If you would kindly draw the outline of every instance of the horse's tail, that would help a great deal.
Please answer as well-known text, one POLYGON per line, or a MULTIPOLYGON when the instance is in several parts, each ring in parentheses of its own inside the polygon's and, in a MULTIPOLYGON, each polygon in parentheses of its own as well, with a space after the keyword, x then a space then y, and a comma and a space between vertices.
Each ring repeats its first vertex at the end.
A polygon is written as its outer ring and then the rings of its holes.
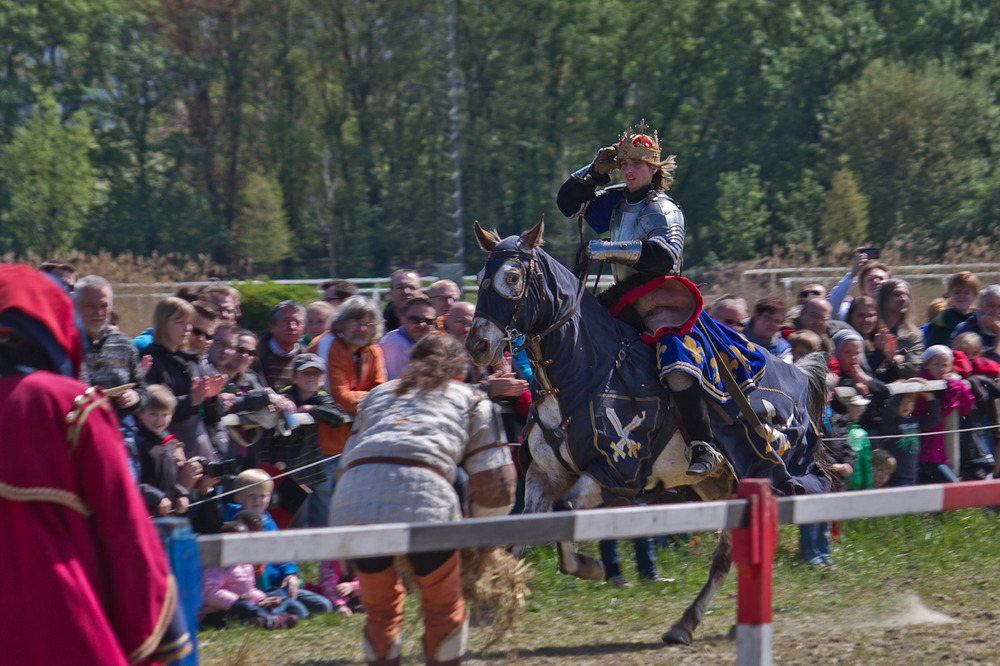
POLYGON ((827 355, 823 352, 814 352, 805 356, 795 363, 796 367, 807 376, 809 387, 807 398, 807 407, 810 421, 817 432, 822 432, 823 422, 823 416, 828 388, 827 382, 828 368, 827 355))

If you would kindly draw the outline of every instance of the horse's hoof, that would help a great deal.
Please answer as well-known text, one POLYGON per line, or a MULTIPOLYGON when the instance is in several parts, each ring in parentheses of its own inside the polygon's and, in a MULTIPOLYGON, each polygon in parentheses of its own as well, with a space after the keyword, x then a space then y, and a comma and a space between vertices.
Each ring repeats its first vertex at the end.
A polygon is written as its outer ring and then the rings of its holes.
POLYGON ((603 564, 591 557, 576 553, 573 562, 573 568, 568 568, 560 564, 560 573, 573 576, 585 580, 602 580, 604 576, 603 564))
POLYGON ((692 639, 691 633, 675 626, 665 633, 662 637, 663 642, 669 645, 683 645, 687 646, 691 645, 692 639))
POLYGON ((581 556, 578 560, 578 564, 576 576, 584 580, 591 580, 598 581, 604 579, 604 569, 602 564, 598 561, 592 558, 585 556, 581 556))

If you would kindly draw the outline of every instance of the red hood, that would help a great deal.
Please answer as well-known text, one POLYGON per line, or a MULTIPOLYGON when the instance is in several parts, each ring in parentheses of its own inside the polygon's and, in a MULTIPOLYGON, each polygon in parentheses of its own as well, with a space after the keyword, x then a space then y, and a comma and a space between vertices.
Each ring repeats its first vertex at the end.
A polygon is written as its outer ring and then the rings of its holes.
POLYGON ((83 356, 83 345, 77 324, 75 307, 65 290, 46 274, 26 265, 7 264, 0 266, 0 315, 3 319, 0 330, 13 330, 19 337, 34 340, 44 347, 57 372, 78 376, 83 356))

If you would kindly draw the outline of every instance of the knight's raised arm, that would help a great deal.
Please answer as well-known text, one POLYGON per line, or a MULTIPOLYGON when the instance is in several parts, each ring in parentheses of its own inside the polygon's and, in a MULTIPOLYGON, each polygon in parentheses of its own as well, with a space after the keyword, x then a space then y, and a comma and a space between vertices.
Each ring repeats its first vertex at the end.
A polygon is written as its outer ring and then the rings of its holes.
POLYGON ((583 218, 596 233, 603 234, 610 231, 611 241, 597 240, 590 241, 587 250, 590 259, 612 263, 616 279, 620 280, 634 272, 664 275, 679 272, 682 264, 686 226, 683 214, 676 204, 666 193, 673 181, 674 156, 660 161, 660 148, 657 133, 648 134, 644 122, 623 132, 615 146, 601 149, 590 165, 574 173, 562 186, 557 195, 557 204, 563 214, 570 216, 583 213, 583 218), (598 187, 610 182, 609 172, 618 167, 624 182, 598 191, 598 187))

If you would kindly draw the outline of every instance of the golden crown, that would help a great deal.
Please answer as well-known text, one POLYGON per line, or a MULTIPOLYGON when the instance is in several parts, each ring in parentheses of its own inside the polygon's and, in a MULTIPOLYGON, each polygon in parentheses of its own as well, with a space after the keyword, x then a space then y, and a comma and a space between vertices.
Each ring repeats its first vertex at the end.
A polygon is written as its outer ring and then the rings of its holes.
POLYGON ((621 134, 617 148, 617 156, 619 160, 628 159, 654 163, 660 163, 660 147, 657 132, 653 131, 651 136, 648 132, 648 128, 643 118, 636 126, 627 129, 621 134))

